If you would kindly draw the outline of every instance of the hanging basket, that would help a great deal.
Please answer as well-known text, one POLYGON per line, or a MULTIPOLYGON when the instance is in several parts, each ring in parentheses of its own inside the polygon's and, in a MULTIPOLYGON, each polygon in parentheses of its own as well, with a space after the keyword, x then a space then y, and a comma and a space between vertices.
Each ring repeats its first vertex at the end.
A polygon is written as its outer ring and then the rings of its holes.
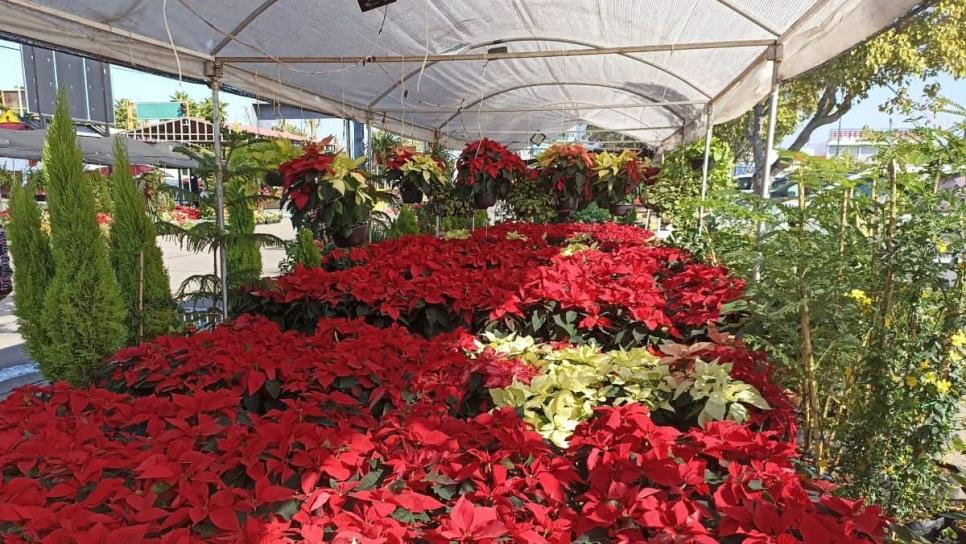
POLYGON ((623 217, 629 214, 633 210, 634 206, 628 203, 614 203, 609 206, 609 212, 614 216, 619 217, 623 217))
POLYGON ((495 205, 497 201, 497 195, 495 191, 487 190, 488 191, 474 193, 473 198, 474 208, 478 210, 485 210, 495 205))
POLYGON ((271 187, 279 187, 283 186, 284 179, 281 173, 277 170, 266 171, 264 178, 264 182, 266 186, 271 187))
POLYGON ((412 184, 402 184, 400 187, 400 193, 403 203, 410 204, 417 204, 422 202, 423 198, 423 193, 419 188, 412 184))
POLYGON ((338 231, 333 231, 332 236, 335 246, 340 248, 359 247, 365 245, 368 240, 368 223, 362 223, 354 228, 347 236, 338 231))

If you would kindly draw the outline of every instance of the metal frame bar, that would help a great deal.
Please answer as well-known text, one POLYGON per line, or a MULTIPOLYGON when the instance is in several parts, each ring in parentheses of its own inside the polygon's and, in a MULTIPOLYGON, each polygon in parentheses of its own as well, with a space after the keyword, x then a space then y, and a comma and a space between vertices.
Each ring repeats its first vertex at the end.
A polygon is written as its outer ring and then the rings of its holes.
MULTIPOLYGON (((669 102, 659 102, 616 105, 588 104, 580 105, 576 104, 570 105, 551 104, 546 107, 536 108, 528 108, 480 109, 472 110, 480 113, 512 113, 545 112, 576 110, 586 110, 603 109, 607 110, 630 109, 657 107, 692 105, 705 106, 708 101, 671 101, 669 102)), ((466 111, 466 108, 450 108, 442 107, 440 108, 385 108, 372 111, 377 114, 390 113, 453 113, 466 111)))
MULTIPOLYGON (((564 134, 577 133, 602 133, 613 132, 618 133, 622 132, 679 129, 679 125, 667 125, 663 126, 648 126, 608 129, 590 129, 577 131, 569 129, 567 130, 552 130, 548 129, 540 130, 487 130, 486 133, 497 134, 523 134, 530 135, 538 133, 564 134)), ((472 132, 470 131, 457 130, 450 133, 457 134, 472 132)))
POLYGON ((776 37, 782 34, 753 15, 747 10, 735 5, 731 0, 714 0, 718 3, 726 7, 767 32, 776 37))
MULTIPOLYGON (((779 104, 779 95, 781 87, 780 72, 781 56, 775 56, 771 61, 773 65, 772 88, 770 97, 769 120, 766 145, 766 157, 759 195, 763 199, 768 199, 770 194, 773 151, 777 118, 777 112, 779 104)), ((756 242, 759 247, 765 234, 765 221, 759 220, 756 226, 756 242)), ((761 280, 761 267, 762 263, 761 258, 755 265, 752 276, 755 283, 761 280)))
MULTIPOLYGON (((646 94, 630 89, 621 86, 595 82, 584 82, 556 81, 554 82, 542 82, 519 85, 503 89, 486 95, 463 106, 443 122, 439 127, 440 130, 463 113, 470 111, 474 107, 489 99, 508 93, 520 90, 536 87, 559 86, 561 87, 570 86, 576 87, 581 86, 611 89, 628 93, 643 99, 657 102, 654 98, 646 94)), ((683 120, 683 116, 675 112, 665 105, 664 109, 679 119, 683 120)))
POLYGON ((698 235, 703 234, 705 227, 704 223, 705 213, 705 203, 707 195, 708 185, 710 155, 713 132, 713 108, 709 104, 706 114, 706 130, 704 154, 700 195, 700 201, 698 221, 698 235))
POLYGON ((280 0, 266 0, 258 6, 244 19, 227 35, 214 47, 211 54, 216 56, 256 19, 270 7, 280 0))
MULTIPOLYGON (((528 37, 524 38, 512 38, 496 40, 475 44, 459 49, 464 52, 481 47, 520 42, 540 42, 563 43, 598 49, 602 46, 587 42, 557 38, 528 37)), ((620 56, 645 64, 663 72, 687 85, 708 99, 711 95, 684 77, 662 66, 629 54, 620 54, 620 56)), ((427 62, 426 65, 409 72, 382 93, 367 106, 370 108, 374 108, 393 91, 401 86, 407 81, 430 67, 434 66, 439 62, 427 62)))
POLYGON ((298 64, 355 64, 378 63, 409 63, 510 60, 517 59, 538 59, 560 57, 598 56, 602 55, 718 49, 764 47, 776 44, 775 39, 757 39, 708 42, 701 42, 581 49, 563 49, 540 51, 496 53, 471 53, 449 54, 380 56, 278 56, 274 57, 258 56, 220 56, 214 58, 218 63, 227 64, 279 63, 298 64))
MULTIPOLYGON (((209 85, 211 89, 213 146, 215 166, 216 204, 216 226, 221 236, 226 235, 224 208, 224 169, 222 153, 220 103, 219 98, 221 66, 214 64, 209 85)), ((220 286, 223 321, 227 321, 230 314, 230 309, 228 305, 228 290, 226 260, 226 248, 222 246, 218 249, 220 268, 220 286)))

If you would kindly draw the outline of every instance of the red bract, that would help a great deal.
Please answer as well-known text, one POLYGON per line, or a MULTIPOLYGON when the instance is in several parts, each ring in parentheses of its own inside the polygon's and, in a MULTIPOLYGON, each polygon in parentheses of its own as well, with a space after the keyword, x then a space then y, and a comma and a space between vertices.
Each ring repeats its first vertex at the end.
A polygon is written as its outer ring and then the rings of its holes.
POLYGON ((520 157, 498 142, 484 138, 478 141, 467 143, 456 163, 457 175, 457 186, 472 187, 478 185, 491 185, 497 193, 501 195, 505 186, 528 176, 528 172, 526 164, 520 157))
POLYGON ((729 276, 724 269, 695 262, 690 255, 679 250, 652 245, 650 233, 638 228, 616 225, 556 225, 504 224, 485 230, 476 230, 468 240, 441 240, 430 236, 410 237, 331 255, 324 268, 300 269, 275 281, 272 290, 255 293, 252 307, 260 314, 296 319, 303 310, 317 311, 287 325, 309 331, 320 315, 382 317, 405 324, 412 330, 428 336, 458 327, 473 327, 489 322, 501 328, 554 339, 567 338, 580 329, 604 344, 628 345, 647 336, 682 337, 719 319, 722 305, 741 296, 744 283, 729 276), (570 239, 582 239, 586 249, 561 253, 570 239))
MULTIPOLYGON (((477 339, 464 330, 418 335, 376 313, 366 316, 384 328, 356 319, 317 319, 308 333, 285 331, 265 317, 245 316, 213 330, 183 337, 163 337, 114 355, 108 377, 100 385, 77 391, 64 384, 18 389, 0 404, 0 530, 5 542, 177 543, 226 542, 444 543, 465 542, 569 544, 576 541, 678 544, 728 542, 796 544, 882 542, 886 521, 875 507, 831 495, 829 486, 795 473, 794 411, 762 357, 712 326, 702 332, 702 343, 663 345, 663 363, 685 372, 699 359, 732 364, 731 377, 757 387, 773 409, 750 408, 746 423, 708 422, 704 428, 664 425, 642 405, 603 406, 576 428, 566 450, 552 445, 510 408, 493 410, 487 388, 531 379, 538 370, 524 360, 502 360, 491 350, 476 352, 477 339)), ((717 315, 717 305, 738 289, 723 271, 695 262, 678 250, 649 246, 644 231, 623 227, 510 225, 475 234, 471 241, 432 242, 432 259, 396 261, 414 239, 331 255, 322 287, 312 283, 302 270, 280 281, 301 293, 334 293, 333 305, 358 296, 406 310, 404 323, 414 314, 407 297, 419 296, 424 306, 486 312, 512 297, 521 312, 551 301, 563 310, 617 321, 634 312, 681 329, 717 315), (560 248, 578 233, 587 248, 564 256, 560 248), (507 286, 485 281, 490 274, 514 281, 507 286), (372 278, 395 284, 401 292, 393 293, 372 278)))

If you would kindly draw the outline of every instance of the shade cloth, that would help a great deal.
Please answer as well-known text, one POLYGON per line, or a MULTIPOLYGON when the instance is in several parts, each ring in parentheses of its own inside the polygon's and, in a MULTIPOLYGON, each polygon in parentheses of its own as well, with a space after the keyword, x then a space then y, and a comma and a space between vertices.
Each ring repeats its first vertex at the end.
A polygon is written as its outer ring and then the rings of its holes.
MULTIPOLYGON (((113 150, 115 138, 121 138, 127 148, 130 164, 151 165, 172 168, 194 168, 197 163, 185 156, 165 148, 117 135, 107 137, 96 137, 78 136, 77 140, 86 163, 97 165, 114 165, 113 150)), ((0 157, 33 160, 41 160, 47 130, 0 130, 0 157)))
POLYGON ((709 102, 716 122, 736 118, 769 93, 772 83, 772 58, 779 57, 779 79, 789 79, 821 64, 895 21, 917 4, 917 0, 403 0, 363 13, 356 0, 97 0, 0 0, 0 32, 14 39, 27 40, 142 69, 203 81, 216 63, 224 67, 221 79, 225 87, 267 100, 375 124, 407 136, 453 145, 487 135, 516 147, 526 147, 531 132, 554 134, 580 122, 620 131, 662 149, 702 136, 709 102), (494 52, 505 46, 509 56, 554 51, 553 57, 430 62, 427 56, 494 52), (415 57, 403 63, 378 59, 350 64, 304 62, 290 57, 349 56, 376 57, 399 55, 415 57), (566 56, 568 51, 619 47, 637 49, 632 53, 566 56), (271 62, 239 62, 240 57, 257 57, 271 62))

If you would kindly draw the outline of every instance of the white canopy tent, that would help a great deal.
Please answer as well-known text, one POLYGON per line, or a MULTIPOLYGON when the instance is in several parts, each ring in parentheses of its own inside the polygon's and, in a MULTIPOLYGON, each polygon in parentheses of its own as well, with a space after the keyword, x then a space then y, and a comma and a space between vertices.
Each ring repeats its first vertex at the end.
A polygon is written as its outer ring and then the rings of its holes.
MULTIPOLYGON (((920 0, 403 0, 363 13, 356 0, 0 0, 0 33, 15 39, 62 49, 124 65, 210 83, 215 100, 219 88, 368 123, 406 136, 455 146, 487 135, 517 149, 526 146, 531 133, 556 134, 581 121, 632 136, 660 150, 705 136, 709 143, 711 124, 736 118, 771 92, 775 105, 779 83, 817 66, 892 23, 920 0)), ((774 139, 772 118, 768 143, 774 139)))
MULTIPOLYGON (((684 139, 703 136, 705 104, 711 104, 717 121, 735 118, 770 92, 773 72, 768 60, 781 58, 778 79, 788 79, 822 63, 879 30, 912 8, 918 0, 469 0, 402 0, 362 14, 356 0, 0 0, 0 33, 138 68, 209 81, 219 63, 222 88, 373 124, 415 138, 457 145, 495 129, 555 133, 580 121, 629 134, 657 148, 673 146, 684 139), (487 52, 505 46, 506 53, 487 52)), ((514 147, 526 145, 527 135, 495 134, 496 138, 514 147)))

